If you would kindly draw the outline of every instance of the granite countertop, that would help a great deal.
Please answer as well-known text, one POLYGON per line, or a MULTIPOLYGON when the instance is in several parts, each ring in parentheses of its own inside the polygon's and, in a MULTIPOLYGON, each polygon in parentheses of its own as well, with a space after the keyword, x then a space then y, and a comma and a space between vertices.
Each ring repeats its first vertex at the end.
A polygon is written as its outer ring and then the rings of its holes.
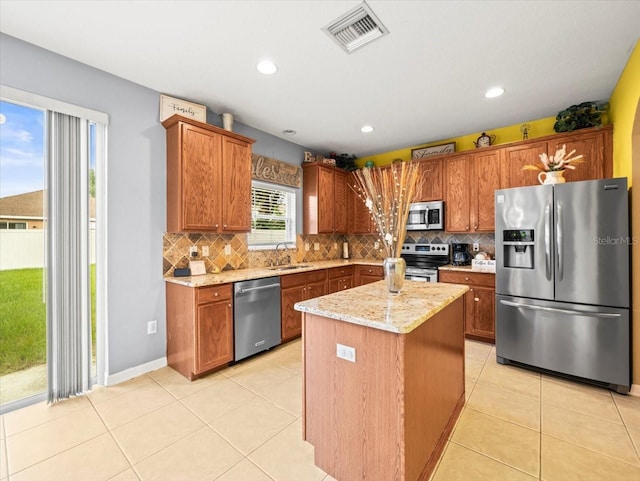
POLYGON ((487 267, 475 267, 471 265, 461 266, 457 266, 450 264, 438 267, 439 270, 452 271, 469 272, 488 273, 495 274, 495 270, 493 270, 487 267))
POLYGON ((293 307, 299 311, 400 334, 409 333, 467 292, 469 287, 463 285, 440 283, 430 283, 406 280, 400 294, 391 294, 387 291, 386 282, 380 281, 297 303, 293 307))
POLYGON ((286 270, 275 270, 265 267, 224 271, 217 273, 211 273, 202 275, 186 277, 181 277, 165 276, 164 281, 182 285, 189 287, 202 287, 212 285, 236 282, 264 278, 273 277, 336 267, 352 265, 369 265, 382 266, 382 260, 368 259, 336 259, 327 261, 303 262, 299 264, 309 267, 286 270))

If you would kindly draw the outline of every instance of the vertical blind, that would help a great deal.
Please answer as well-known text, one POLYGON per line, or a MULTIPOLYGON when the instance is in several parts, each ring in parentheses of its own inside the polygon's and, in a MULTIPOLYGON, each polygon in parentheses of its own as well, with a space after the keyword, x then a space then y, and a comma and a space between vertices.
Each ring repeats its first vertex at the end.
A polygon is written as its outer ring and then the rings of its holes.
POLYGON ((91 386, 91 324, 88 236, 88 156, 87 141, 88 121, 65 114, 48 111, 48 147, 49 159, 47 171, 47 279, 47 337, 48 401, 53 402, 89 390, 91 386))
POLYGON ((252 217, 251 232, 248 236, 248 245, 259 246, 274 245, 280 242, 295 242, 295 226, 296 204, 294 191, 281 188, 257 182, 253 182, 252 187, 252 217))

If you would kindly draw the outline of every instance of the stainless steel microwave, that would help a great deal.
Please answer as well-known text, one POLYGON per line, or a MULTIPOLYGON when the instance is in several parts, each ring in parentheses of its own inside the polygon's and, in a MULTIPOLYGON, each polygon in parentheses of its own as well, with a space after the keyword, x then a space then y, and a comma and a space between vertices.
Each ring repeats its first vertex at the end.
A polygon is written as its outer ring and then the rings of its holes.
POLYGON ((444 201, 434 201, 432 202, 411 203, 409 210, 409 214, 406 227, 407 230, 444 230, 444 201))

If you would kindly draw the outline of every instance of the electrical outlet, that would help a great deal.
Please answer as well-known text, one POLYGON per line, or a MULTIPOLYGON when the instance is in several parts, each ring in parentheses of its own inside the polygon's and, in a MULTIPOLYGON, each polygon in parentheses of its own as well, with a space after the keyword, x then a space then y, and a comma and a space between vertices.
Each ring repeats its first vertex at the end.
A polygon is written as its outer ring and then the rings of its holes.
POLYGON ((320 249, 320 244, 316 242, 315 244, 314 242, 314 251, 319 251, 320 249))
POLYGON ((147 334, 149 335, 158 333, 157 332, 157 321, 155 320, 151 320, 153 321, 149 321, 147 325, 147 334))
POLYGON ((307 253, 310 249, 310 243, 305 243, 304 246, 305 251, 307 251, 307 253))
POLYGON ((380 242, 376 241, 374 243, 374 249, 378 250, 379 248, 379 243, 380 242))
POLYGON ((479 243, 473 243, 473 250, 474 252, 478 252, 479 250, 479 243))
POLYGON ((202 255, 205 256, 209 256, 209 246, 204 246, 200 249, 202 249, 202 255))
POLYGON ((197 246, 190 246, 189 250, 190 256, 190 257, 194 257, 198 255, 198 250, 197 246))
POLYGON ((231 248, 230 244, 226 244, 224 250, 225 255, 229 256, 230 254, 231 256, 231 248))
POLYGON ((334 242, 333 245, 333 249, 337 250, 338 246, 337 242, 334 242))
POLYGON ((337 357, 354 363, 356 362, 356 351, 354 347, 344 345, 337 343, 336 348, 337 357))

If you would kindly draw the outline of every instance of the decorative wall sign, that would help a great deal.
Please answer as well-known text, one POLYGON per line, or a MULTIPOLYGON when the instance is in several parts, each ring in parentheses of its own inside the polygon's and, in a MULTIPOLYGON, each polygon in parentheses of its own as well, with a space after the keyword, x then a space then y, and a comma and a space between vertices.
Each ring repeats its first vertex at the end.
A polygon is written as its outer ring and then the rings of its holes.
POLYGON ((175 114, 201 122, 206 123, 206 106, 197 104, 174 98, 161 94, 160 97, 160 123, 175 114))
POLYGON ((455 142, 451 142, 444 144, 414 149, 411 150, 412 154, 411 158, 412 160, 425 158, 431 156, 446 154, 455 152, 455 142))
POLYGON ((269 158, 256 154, 252 154, 252 179, 259 180, 295 187, 301 187, 301 167, 289 164, 275 159, 269 158))

